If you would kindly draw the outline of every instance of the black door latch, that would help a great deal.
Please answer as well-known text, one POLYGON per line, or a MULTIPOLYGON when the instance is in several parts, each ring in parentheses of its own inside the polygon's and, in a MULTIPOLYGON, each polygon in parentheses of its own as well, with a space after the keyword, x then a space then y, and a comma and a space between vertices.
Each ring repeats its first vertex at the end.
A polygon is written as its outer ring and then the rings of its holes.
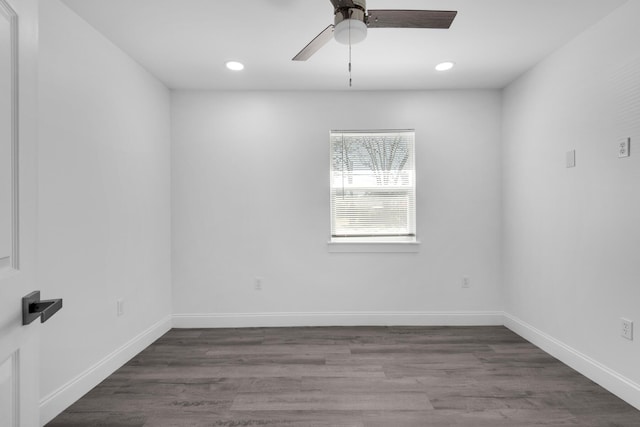
POLYGON ((46 321, 58 311, 62 308, 62 299, 42 300, 40 298, 40 291, 35 291, 22 298, 22 311, 23 325, 27 325, 31 323, 40 316, 41 324, 46 321))

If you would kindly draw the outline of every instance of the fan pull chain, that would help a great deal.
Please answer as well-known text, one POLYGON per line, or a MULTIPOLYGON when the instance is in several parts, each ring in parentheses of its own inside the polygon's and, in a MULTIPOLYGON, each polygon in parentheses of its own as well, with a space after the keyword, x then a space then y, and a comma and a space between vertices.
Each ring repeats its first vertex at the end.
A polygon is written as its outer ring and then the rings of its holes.
POLYGON ((349 74, 349 87, 352 87, 352 77, 351 68, 352 70, 351 63, 351 49, 350 47, 349 58, 349 64, 348 68, 349 74))

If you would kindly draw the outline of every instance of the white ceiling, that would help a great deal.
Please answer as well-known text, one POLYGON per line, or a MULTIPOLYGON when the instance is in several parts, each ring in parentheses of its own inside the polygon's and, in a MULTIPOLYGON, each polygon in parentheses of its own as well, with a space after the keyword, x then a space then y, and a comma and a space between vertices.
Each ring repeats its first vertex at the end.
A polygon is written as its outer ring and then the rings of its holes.
MULTIPOLYGON (((61 0, 172 89, 243 89, 290 90, 307 89, 340 90, 348 89, 348 48, 332 40, 306 62, 295 62, 290 59, 333 20, 333 7, 327 0, 61 0), (230 59, 242 61, 247 67, 240 73, 229 72, 223 64, 230 59)), ((352 49, 353 90, 485 88, 501 88, 546 56, 625 2, 627 0, 367 0, 369 9, 426 9, 457 10, 458 14, 450 30, 406 29, 370 29, 367 39, 352 49), (456 67, 450 73, 436 72, 432 67, 444 60, 456 61, 456 67)))

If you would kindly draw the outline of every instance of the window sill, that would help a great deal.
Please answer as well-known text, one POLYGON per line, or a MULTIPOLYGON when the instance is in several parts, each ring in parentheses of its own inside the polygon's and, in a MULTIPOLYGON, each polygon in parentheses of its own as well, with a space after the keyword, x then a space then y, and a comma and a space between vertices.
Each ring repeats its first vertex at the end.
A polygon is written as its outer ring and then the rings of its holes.
POLYGON ((415 253, 419 252, 420 245, 420 241, 408 241, 406 242, 390 241, 328 241, 328 252, 331 253, 415 253))

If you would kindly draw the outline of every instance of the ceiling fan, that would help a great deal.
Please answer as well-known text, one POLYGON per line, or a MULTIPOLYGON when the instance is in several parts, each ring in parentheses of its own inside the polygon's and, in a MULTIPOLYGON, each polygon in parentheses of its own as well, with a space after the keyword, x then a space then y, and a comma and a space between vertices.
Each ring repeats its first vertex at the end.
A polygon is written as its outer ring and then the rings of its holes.
POLYGON ((366 0, 330 0, 334 8, 334 23, 326 28, 299 52, 292 60, 297 61, 306 61, 332 38, 336 39, 339 43, 351 45, 363 41, 366 37, 368 28, 424 28, 449 29, 457 13, 456 11, 424 10, 366 10, 366 0))

